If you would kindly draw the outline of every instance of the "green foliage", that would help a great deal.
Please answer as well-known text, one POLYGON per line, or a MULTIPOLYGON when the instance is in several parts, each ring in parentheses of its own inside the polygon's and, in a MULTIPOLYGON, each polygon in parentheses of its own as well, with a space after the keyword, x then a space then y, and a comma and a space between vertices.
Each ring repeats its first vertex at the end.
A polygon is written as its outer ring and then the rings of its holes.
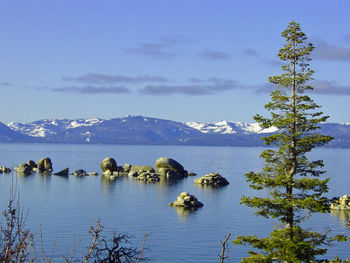
POLYGON ((319 179, 323 173, 323 160, 309 161, 306 155, 315 147, 327 144, 333 137, 318 134, 319 124, 327 120, 328 116, 324 116, 317 108, 321 108, 304 92, 313 89, 309 84, 312 79, 313 71, 309 68, 310 54, 314 48, 311 43, 306 43, 307 37, 302 31, 299 24, 292 21, 282 33, 285 43, 278 53, 279 58, 286 64, 281 67, 283 71, 282 75, 270 77, 269 81, 276 87, 271 93, 271 101, 264 106, 272 115, 268 118, 256 114, 254 118, 263 128, 278 127, 278 133, 264 138, 265 144, 276 147, 278 149, 269 149, 262 152, 261 156, 266 164, 260 173, 250 172, 245 175, 251 187, 256 190, 263 190, 268 191, 269 195, 265 197, 242 197, 241 204, 257 209, 255 213, 266 218, 276 218, 281 224, 280 228, 273 230, 268 238, 259 238, 255 236, 239 236, 234 242, 238 244, 249 245, 263 252, 249 251, 250 257, 244 258, 241 262, 307 262, 314 261, 316 256, 326 254, 326 249, 318 247, 328 244, 335 240, 327 237, 327 232, 323 234, 301 229, 301 222, 313 213, 325 213, 329 211, 329 201, 324 195, 328 190, 328 179, 319 179))

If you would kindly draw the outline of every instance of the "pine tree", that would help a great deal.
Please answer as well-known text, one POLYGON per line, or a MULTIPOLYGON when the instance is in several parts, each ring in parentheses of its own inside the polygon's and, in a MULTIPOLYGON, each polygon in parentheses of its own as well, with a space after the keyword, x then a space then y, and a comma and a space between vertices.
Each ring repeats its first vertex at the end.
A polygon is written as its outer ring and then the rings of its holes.
POLYGON ((272 114, 268 119, 257 114, 254 118, 263 128, 277 127, 279 132, 264 138, 265 144, 278 148, 263 151, 261 156, 265 161, 265 165, 261 172, 250 172, 245 175, 252 189, 268 191, 268 197, 242 197, 241 204, 257 209, 256 214, 263 217, 277 219, 280 225, 271 232, 269 237, 261 238, 254 236, 238 236, 234 242, 238 244, 249 245, 257 250, 249 252, 250 256, 243 259, 242 262, 314 262, 316 256, 325 254, 327 249, 322 246, 336 240, 344 240, 346 237, 338 236, 332 238, 328 236, 328 232, 322 233, 315 232, 309 229, 303 229, 301 223, 313 213, 327 213, 329 208, 329 201, 324 195, 328 190, 328 179, 321 180, 320 176, 325 173, 322 160, 308 161, 307 154, 315 147, 324 145, 331 141, 332 137, 319 134, 320 124, 329 118, 317 109, 321 108, 305 92, 314 89, 309 85, 314 72, 309 68, 310 54, 315 47, 310 43, 306 43, 307 37, 302 31, 299 24, 292 21, 282 33, 285 43, 277 55, 284 64, 282 68, 282 75, 270 77, 269 80, 275 87, 271 94, 271 101, 264 106, 272 114))

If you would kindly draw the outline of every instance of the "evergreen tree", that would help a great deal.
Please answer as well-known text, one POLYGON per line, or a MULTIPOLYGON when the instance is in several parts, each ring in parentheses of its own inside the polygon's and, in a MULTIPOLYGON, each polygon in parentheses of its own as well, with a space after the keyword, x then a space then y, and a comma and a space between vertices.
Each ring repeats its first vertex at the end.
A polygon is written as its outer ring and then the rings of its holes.
POLYGON ((309 161, 306 155, 315 147, 327 144, 333 137, 318 134, 319 124, 326 121, 328 117, 318 110, 319 106, 305 92, 313 89, 309 84, 312 79, 313 71, 309 68, 310 54, 315 47, 310 43, 306 43, 307 37, 302 31, 299 24, 292 21, 282 33, 285 43, 277 55, 286 64, 281 67, 283 71, 282 75, 270 77, 269 80, 275 87, 271 94, 271 101, 264 106, 272 114, 268 119, 257 114, 254 118, 262 127, 267 128, 274 127, 278 128, 278 132, 263 139, 267 145, 278 147, 277 149, 269 149, 262 152, 261 156, 265 161, 265 165, 261 172, 249 172, 246 176, 251 188, 268 191, 268 197, 242 197, 241 204, 257 209, 256 214, 263 217, 276 219, 280 222, 280 226, 274 228, 269 237, 261 238, 254 236, 238 236, 234 242, 238 244, 249 245, 257 250, 249 252, 250 256, 243 259, 242 262, 314 262, 316 256, 325 254, 327 250, 322 246, 336 240, 345 240, 344 236, 329 237, 327 232, 321 233, 302 228, 301 222, 313 213, 324 213, 329 211, 329 201, 324 195, 328 190, 328 179, 320 180, 320 176, 325 173, 322 160, 309 161))

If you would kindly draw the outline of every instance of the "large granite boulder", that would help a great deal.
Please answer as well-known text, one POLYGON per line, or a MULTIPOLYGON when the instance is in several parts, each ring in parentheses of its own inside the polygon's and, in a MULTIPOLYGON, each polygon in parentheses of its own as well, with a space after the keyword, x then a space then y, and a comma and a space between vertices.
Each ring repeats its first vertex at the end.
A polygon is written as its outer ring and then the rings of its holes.
POLYGON ((208 186, 219 187, 228 185, 229 183, 226 179, 217 173, 211 173, 199 178, 197 178, 194 180, 195 184, 201 185, 204 186, 208 186))
POLYGON ((32 167, 30 166, 26 163, 23 163, 19 165, 20 166, 15 167, 15 171, 19 174, 25 174, 27 175, 32 173, 33 171, 32 167))
POLYGON ((169 203, 169 206, 179 207, 188 208, 197 208, 203 206, 203 203, 199 202, 197 198, 194 196, 186 192, 182 192, 173 203, 169 203))
POLYGON ((182 178, 188 175, 187 171, 186 171, 182 165, 175 160, 174 160, 170 158, 160 157, 162 158, 157 159, 155 163, 155 165, 156 173, 167 178, 172 179, 182 178))
POLYGON ((37 168, 38 172, 42 172, 40 173, 47 172, 52 172, 52 164, 51 159, 47 157, 48 158, 43 158, 38 161, 37 168))
POLYGON ((116 163, 115 159, 111 158, 106 158, 102 161, 101 166, 102 173, 114 174, 113 173, 113 172, 118 171, 117 163, 116 163))

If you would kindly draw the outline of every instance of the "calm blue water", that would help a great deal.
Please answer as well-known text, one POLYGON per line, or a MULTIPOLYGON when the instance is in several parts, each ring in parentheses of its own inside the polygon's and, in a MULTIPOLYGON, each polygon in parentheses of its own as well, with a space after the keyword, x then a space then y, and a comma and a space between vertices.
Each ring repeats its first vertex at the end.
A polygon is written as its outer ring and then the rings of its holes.
MULTIPOLYGON (((168 157, 178 160, 189 172, 194 172, 201 176, 210 172, 218 172, 229 180, 230 185, 220 189, 201 188, 194 185, 192 176, 173 184, 143 184, 125 177, 110 183, 102 180, 101 176, 79 178, 72 176, 65 178, 57 176, 39 176, 35 174, 27 177, 17 177, 17 184, 20 194, 21 205, 29 210, 27 225, 35 234, 42 230, 46 250, 50 250, 55 245, 55 258, 57 262, 71 251, 74 242, 79 243, 78 254, 87 246, 87 230, 100 217, 105 228, 104 232, 107 237, 111 236, 112 231, 127 232, 135 237, 131 240, 135 245, 141 245, 144 232, 155 232, 146 240, 150 250, 146 252, 146 256, 151 258, 153 262, 217 262, 220 249, 220 242, 229 231, 234 236, 239 235, 256 234, 262 236, 267 235, 273 227, 273 222, 253 216, 253 210, 239 205, 241 196, 256 194, 248 186, 243 175, 252 170, 259 170, 264 163, 258 158, 263 148, 204 147, 152 146, 90 145, 28 144, 0 144, 0 165, 11 167, 31 159, 37 161, 43 157, 50 157, 55 171, 68 167, 73 171, 77 169, 100 172, 99 164, 106 157, 114 157, 119 165, 126 163, 154 166, 155 160, 160 157, 168 157), (189 214, 167 205, 175 199, 183 190, 195 195, 205 206, 189 214)), ((321 158, 325 160, 325 168, 330 181, 330 196, 350 194, 350 150, 332 149, 319 149, 312 153, 312 158, 321 158)), ((335 234, 350 234, 346 224, 349 214, 313 215, 306 224, 319 232, 328 227, 335 234)), ((0 208, 6 207, 11 181, 11 175, 0 174, 0 208)), ((349 255, 348 251, 349 243, 343 243, 329 248, 328 258, 338 255, 344 257, 349 255)), ((237 262, 248 253, 245 247, 230 245, 231 262, 237 262)))

